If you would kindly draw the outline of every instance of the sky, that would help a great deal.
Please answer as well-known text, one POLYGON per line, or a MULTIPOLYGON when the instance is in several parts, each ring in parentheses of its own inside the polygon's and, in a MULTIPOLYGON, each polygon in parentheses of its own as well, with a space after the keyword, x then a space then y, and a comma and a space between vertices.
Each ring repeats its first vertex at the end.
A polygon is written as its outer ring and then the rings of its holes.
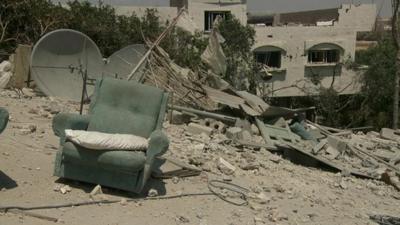
MULTIPOLYGON (((334 8, 339 6, 343 3, 352 3, 356 4, 363 3, 373 3, 377 4, 379 14, 383 17, 391 17, 391 0, 247 0, 248 11, 256 11, 279 12, 288 12, 305 10, 309 10, 329 8, 334 8)), ((110 4, 123 5, 158 6, 168 6, 170 0, 103 0, 104 2, 110 4)), ((98 0, 88 0, 94 2, 98 2, 98 0)), ((64 2, 67 0, 54 0, 64 2)))

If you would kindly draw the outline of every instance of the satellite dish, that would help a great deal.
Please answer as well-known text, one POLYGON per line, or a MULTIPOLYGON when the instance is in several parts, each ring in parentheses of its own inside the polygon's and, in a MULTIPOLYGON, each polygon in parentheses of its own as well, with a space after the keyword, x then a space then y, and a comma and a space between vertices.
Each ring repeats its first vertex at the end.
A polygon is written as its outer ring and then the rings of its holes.
MULTIPOLYGON (((99 78, 103 75, 102 71, 104 64, 102 60, 102 56, 98 47, 89 37, 82 33, 74 30, 66 29, 59 29, 51 32, 43 36, 36 44, 33 49, 31 57, 31 71, 33 79, 41 91, 48 96, 54 96, 75 101, 80 101, 82 97, 83 83, 83 78, 86 72, 88 79, 95 79, 99 78)), ((94 87, 88 86, 86 90, 88 95, 92 94, 94 87)))
MULTIPOLYGON (((146 47, 142 44, 136 44, 130 45, 125 47, 114 53, 107 59, 107 63, 104 68, 104 73, 108 76, 116 77, 122 79, 127 79, 129 75, 143 56, 146 52, 146 47)), ((144 71, 145 64, 143 64, 136 73, 141 75, 144 71)))

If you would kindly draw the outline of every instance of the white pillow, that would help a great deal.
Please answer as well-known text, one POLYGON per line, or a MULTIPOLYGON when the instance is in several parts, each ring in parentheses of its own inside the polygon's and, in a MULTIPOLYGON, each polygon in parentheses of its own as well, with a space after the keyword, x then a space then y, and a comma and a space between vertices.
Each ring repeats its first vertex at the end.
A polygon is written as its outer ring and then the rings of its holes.
POLYGON ((129 134, 111 134, 92 131, 73 130, 65 129, 66 138, 76 144, 89 149, 98 150, 131 150, 146 151, 148 147, 148 139, 142 137, 129 134))

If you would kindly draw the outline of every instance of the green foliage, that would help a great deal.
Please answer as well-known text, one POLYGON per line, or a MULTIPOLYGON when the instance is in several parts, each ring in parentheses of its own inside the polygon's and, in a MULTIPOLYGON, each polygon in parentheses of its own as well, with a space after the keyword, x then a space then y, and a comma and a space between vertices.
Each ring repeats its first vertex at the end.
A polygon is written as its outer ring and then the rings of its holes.
POLYGON ((177 27, 160 45, 168 52, 170 56, 178 65, 189 68, 196 71, 201 63, 201 55, 207 46, 208 41, 201 33, 197 33, 193 35, 177 27))
POLYGON ((386 127, 390 126, 391 120, 393 96, 393 92, 394 88, 393 84, 396 71, 395 63, 396 57, 396 50, 391 39, 382 39, 376 47, 370 49, 360 53, 358 53, 357 63, 366 64, 369 68, 364 75, 362 81, 363 85, 361 94, 365 98, 365 102, 363 105, 363 111, 360 110, 361 118, 365 120, 369 120, 371 124, 377 127, 386 127))
MULTIPOLYGON (((125 46, 132 44, 153 43, 165 29, 169 22, 163 24, 160 20, 156 9, 148 9, 142 18, 134 14, 130 15, 117 15, 114 8, 101 2, 96 5, 83 1, 74 0, 67 3, 67 7, 63 7, 48 0, 1 0, 0 5, 0 36, 0 51, 12 53, 18 44, 33 44, 43 35, 53 30, 64 28, 77 30, 89 36, 99 47, 102 53, 106 57, 125 46)), ((254 43, 255 30, 251 27, 242 25, 239 20, 229 15, 218 27, 226 41, 223 45, 223 49, 227 57, 227 72, 225 78, 239 89, 249 89, 249 84, 244 84, 244 80, 250 81, 250 87, 255 87, 257 82, 253 80, 254 68, 254 62, 251 50, 254 43)), ((193 35, 179 28, 174 28, 161 43, 161 47, 169 54, 172 60, 179 65, 196 71, 200 69, 201 61, 201 55, 207 46, 209 40, 201 32, 193 35)))
POLYGON ((225 54, 227 58, 227 71, 225 79, 238 89, 247 89, 253 92, 255 91, 256 83, 254 78, 255 62, 253 58, 253 54, 251 50, 255 42, 255 30, 251 26, 247 25, 242 25, 239 20, 232 15, 229 15, 225 20, 221 21, 218 27, 219 31, 226 41, 222 46, 225 54), (249 84, 247 85, 242 81, 248 78, 249 84))
MULTIPOLYGON (((93 5, 89 2, 85 2, 75 0, 67 3, 67 8, 55 4, 48 0, 4 0, 0 2, 0 50, 10 53, 13 52, 17 44, 34 44, 42 35, 55 29, 66 28, 77 30, 82 32, 89 36, 99 47, 105 58, 125 46, 132 44, 142 44, 148 41, 154 42, 157 38, 166 27, 167 24, 162 24, 159 18, 157 10, 153 9, 148 9, 143 17, 140 18, 134 14, 130 15, 117 15, 114 8, 104 4, 100 1, 98 5, 93 5)), ((180 29, 176 28, 167 37, 162 43, 162 47, 167 51, 177 64, 194 69, 200 62, 200 55, 207 45, 207 41, 200 34, 192 35, 180 29)))
POLYGON ((49 0, 2 0, 0 3, 0 49, 6 52, 14 51, 13 50, 17 44, 30 44, 38 40, 42 35, 51 30, 66 26, 67 20, 65 16, 68 11, 59 5, 52 4, 49 0))

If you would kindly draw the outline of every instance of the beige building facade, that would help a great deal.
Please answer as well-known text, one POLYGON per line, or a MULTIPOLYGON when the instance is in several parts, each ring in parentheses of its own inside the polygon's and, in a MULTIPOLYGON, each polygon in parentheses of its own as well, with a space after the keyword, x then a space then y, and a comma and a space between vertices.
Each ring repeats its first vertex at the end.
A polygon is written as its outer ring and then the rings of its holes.
MULTIPOLYGON (((213 22, 217 16, 225 16, 230 13, 240 20, 242 24, 250 24, 256 31, 256 43, 254 47, 255 59, 266 69, 266 76, 262 76, 264 84, 264 93, 271 97, 285 97, 302 96, 316 94, 321 87, 333 87, 341 94, 353 94, 359 91, 359 77, 362 72, 349 69, 348 65, 355 59, 357 33, 374 30, 377 13, 376 5, 372 4, 351 5, 347 4, 335 9, 317 10, 313 11, 275 14, 260 13, 256 14, 247 12, 246 0, 170 0, 170 7, 156 7, 163 20, 170 20, 176 16, 180 8, 186 8, 189 16, 200 32, 208 33, 212 28, 213 22)), ((120 14, 129 14, 134 11, 138 15, 142 15, 146 7, 119 7, 115 10, 120 14)))

